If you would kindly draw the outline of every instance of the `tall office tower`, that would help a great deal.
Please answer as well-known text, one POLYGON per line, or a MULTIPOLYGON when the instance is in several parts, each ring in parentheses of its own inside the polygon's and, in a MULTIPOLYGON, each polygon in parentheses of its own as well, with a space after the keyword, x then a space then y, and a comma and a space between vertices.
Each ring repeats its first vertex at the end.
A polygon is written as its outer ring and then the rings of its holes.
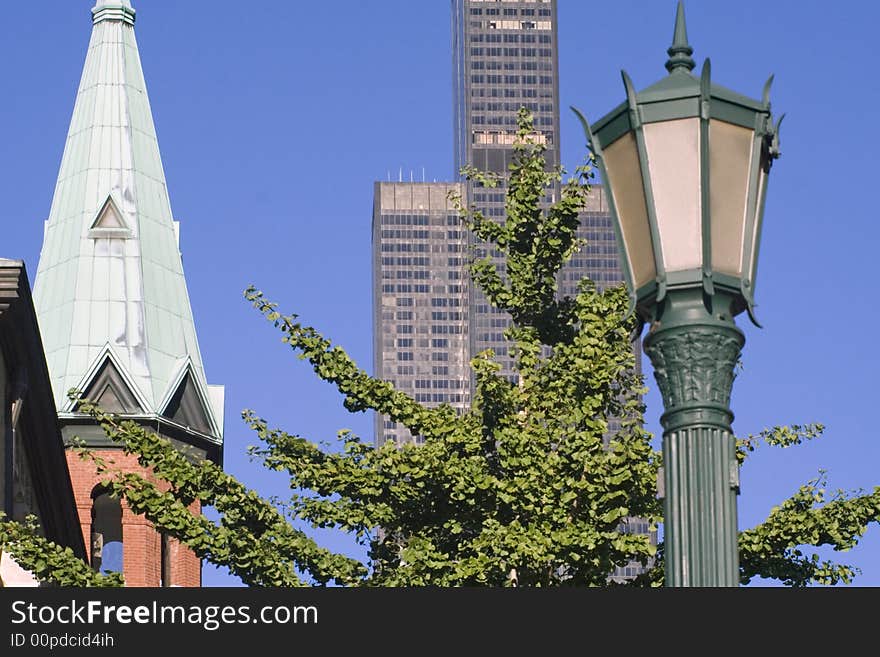
POLYGON ((621 283, 623 276, 619 264, 616 238, 604 188, 599 185, 594 185, 586 207, 581 213, 577 237, 586 243, 563 267, 559 276, 559 295, 572 297, 577 294, 579 282, 587 276, 601 289, 612 287, 621 283))
MULTIPOLYGON (((374 373, 430 408, 445 402, 458 409, 468 408, 470 401, 470 380, 468 330, 468 280, 465 266, 468 239, 449 195, 462 195, 460 183, 375 183, 372 227, 374 336, 374 373)), ((378 446, 389 440, 401 443, 414 439, 407 428, 377 414, 374 440, 378 446)))
MULTIPOLYGON (((503 222, 505 191, 503 181, 512 158, 517 113, 523 105, 532 112, 537 139, 545 144, 547 165, 553 168, 561 163, 558 76, 557 0, 452 0, 455 166, 457 174, 464 165, 501 175, 502 181, 495 189, 465 183, 469 203, 491 217, 503 222)), ((617 257, 616 241, 602 186, 595 185, 590 201, 582 213, 578 236, 586 240, 586 246, 563 267, 558 279, 560 295, 574 296, 580 281, 587 276, 601 288, 620 284, 623 278, 617 257)), ((472 289, 470 296, 470 342, 472 355, 491 347, 502 367, 502 373, 515 380, 509 348, 502 334, 510 322, 509 316, 492 308, 479 289, 472 289)), ((616 570, 612 577, 617 580, 626 579, 641 572, 640 566, 633 563, 616 570)), ((628 518, 623 531, 647 533, 647 525, 642 519, 628 518)), ((474 244, 477 256, 491 255, 503 272, 503 263, 484 245, 474 244)), ((547 190, 547 203, 558 199, 560 188, 555 186, 547 190)), ((619 427, 619 419, 608 418, 610 433, 619 427)), ((635 343, 636 367, 640 369, 640 346, 635 343)))
POLYGON ((504 174, 511 160, 517 113, 523 104, 534 113, 537 131, 546 138, 548 165, 559 164, 558 56, 557 51, 556 0, 452 0, 453 22, 455 176, 464 165, 471 165, 480 169, 504 174))
MULTIPOLYGON (((65 443, 77 435, 99 455, 123 468, 142 472, 133 456, 124 455, 89 417, 77 413, 66 392, 75 387, 107 410, 157 431, 193 458, 222 461, 223 387, 208 385, 199 349, 178 243, 178 225, 173 217, 134 30, 135 12, 128 0, 99 0, 92 11, 92 33, 60 167, 36 277, 34 299, 55 402, 65 443)), ((142 516, 137 516, 102 488, 94 465, 68 451, 68 462, 82 530, 93 567, 122 571, 129 586, 200 585, 200 563, 193 553, 158 533, 142 516)))
MULTIPOLYGON (((487 246, 472 243, 470 233, 460 227, 454 208, 439 201, 449 184, 377 183, 374 197, 373 230, 374 312, 374 373, 431 406, 446 400, 458 408, 466 408, 472 395, 469 358, 485 349, 492 348, 506 375, 513 378, 509 348, 502 336, 510 317, 493 309, 479 290, 469 287, 468 252, 471 246, 485 255, 487 246), (428 189, 438 188, 438 204, 425 203, 428 189), (443 238, 444 220, 451 227, 443 238), (432 277, 430 286, 419 282, 432 277)), ((535 138, 545 143, 548 167, 560 165, 556 0, 452 0, 454 99, 455 177, 464 165, 500 175, 499 187, 488 188, 461 181, 459 190, 471 205, 499 221, 504 221, 505 177, 512 159, 518 109, 525 105, 534 115, 535 138)), ((603 188, 597 184, 581 217, 578 235, 588 243, 559 273, 559 294, 573 297, 582 278, 589 277, 602 289, 622 282, 614 231, 603 188)), ((378 416, 375 434, 376 445, 392 439, 402 442, 410 438, 408 431, 378 416)), ((618 569, 610 577, 625 581, 642 571, 634 562, 618 569)), ((639 518, 628 518, 622 526, 622 531, 647 533, 647 524, 639 518)), ((547 189, 547 203, 558 199, 559 187, 547 189)), ((617 418, 608 418, 610 433, 620 426, 617 418)))
MULTIPOLYGON (((374 201, 373 232, 374 266, 374 372, 383 379, 393 381, 420 400, 434 402, 443 398, 443 392, 436 393, 434 386, 459 386, 448 390, 466 406, 472 394, 468 358, 491 347, 502 367, 502 373, 513 378, 511 357, 503 333, 510 323, 509 315, 492 308, 480 290, 469 285, 467 262, 471 245, 478 254, 487 254, 487 245, 470 244, 471 236, 459 229, 450 232, 446 244, 434 241, 434 253, 452 250, 448 259, 417 261, 377 249, 410 248, 383 242, 397 227, 380 225, 380 213, 394 209, 392 188, 405 197, 400 212, 407 212, 413 207, 407 195, 425 187, 416 183, 377 183, 374 201), (397 277, 427 274, 411 266, 412 261, 443 268, 439 276, 455 275, 462 284, 449 303, 463 304, 459 328, 467 338, 451 341, 449 357, 464 364, 461 368, 432 367, 418 373, 403 359, 413 357, 408 351, 409 337, 396 338, 397 331, 409 329, 398 325, 398 317, 407 317, 407 311, 392 310, 380 296, 381 290, 407 286, 408 281, 397 277), (459 393, 464 382, 466 392, 459 393)), ((487 188, 462 181, 461 190, 469 202, 489 217, 504 220, 505 178, 513 156, 518 112, 523 105, 533 113, 537 139, 545 144, 548 167, 560 164, 556 20, 556 0, 452 0, 452 31, 454 74, 455 175, 465 165, 500 175, 499 187, 487 188)), ((603 284, 621 281, 621 272, 609 264, 614 254, 604 258, 580 257, 568 264, 560 275, 560 294, 572 294, 581 278, 587 275, 603 284)), ((588 238, 601 231, 602 245, 592 244, 587 249, 614 250, 614 237, 600 188, 580 230, 588 238)), ((408 440, 408 432, 379 417, 375 434, 377 445, 389 438, 408 440)), ((548 201, 556 200, 559 188, 548 188, 548 201)), ((499 253, 492 253, 503 270, 499 253)))
MULTIPOLYGON (((581 215, 577 236, 586 243, 562 269, 559 275, 559 294, 572 297, 577 294, 580 281, 586 277, 593 281, 600 290, 618 285, 624 280, 619 261, 616 237, 604 188, 596 184, 581 215)), ((621 525, 621 530, 628 533, 649 534, 652 542, 656 544, 657 537, 656 532, 649 532, 647 520, 629 516, 621 525)), ((623 582, 643 573, 645 569, 636 561, 615 569, 611 576, 612 581, 623 582)), ((606 440, 620 429, 620 418, 609 417, 606 440)), ((641 343, 637 338, 633 343, 636 370, 641 373, 641 343)))
MULTIPOLYGON (((500 175, 498 187, 488 188, 468 184, 468 201, 487 216, 504 221, 504 180, 513 156, 513 144, 517 128, 517 114, 523 105, 533 113, 536 139, 545 144, 548 167, 559 165, 559 84, 556 30, 556 0, 452 0, 453 101, 456 177, 465 165, 500 175)), ((490 305, 480 290, 474 288, 471 299, 471 349, 474 354, 492 348, 504 374, 514 380, 509 348, 502 334, 510 324, 510 317, 490 305)), ((481 244, 476 244, 476 255, 493 257, 501 271, 505 269, 498 253, 481 244)), ((549 202, 557 199, 559 188, 547 189, 549 202)))

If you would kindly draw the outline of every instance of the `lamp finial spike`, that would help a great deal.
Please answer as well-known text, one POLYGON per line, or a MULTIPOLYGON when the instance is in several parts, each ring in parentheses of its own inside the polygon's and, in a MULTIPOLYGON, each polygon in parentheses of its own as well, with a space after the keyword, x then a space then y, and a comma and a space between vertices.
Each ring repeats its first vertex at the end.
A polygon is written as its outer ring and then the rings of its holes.
POLYGON ((674 32, 673 43, 667 51, 669 58, 664 66, 670 73, 683 68, 687 73, 695 68, 695 62, 692 58, 693 50, 688 41, 684 10, 684 5, 683 0, 678 1, 674 32))

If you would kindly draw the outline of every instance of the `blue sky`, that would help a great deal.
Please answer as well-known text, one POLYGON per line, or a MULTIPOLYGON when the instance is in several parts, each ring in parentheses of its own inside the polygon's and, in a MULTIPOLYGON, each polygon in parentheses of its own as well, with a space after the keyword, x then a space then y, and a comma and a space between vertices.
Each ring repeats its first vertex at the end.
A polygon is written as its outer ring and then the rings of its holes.
MULTIPOLYGON (((284 494, 286 482, 247 460, 245 448, 256 441, 238 419, 241 409, 251 408, 277 426, 316 440, 329 440, 343 427, 371 439, 371 416, 347 414, 335 390, 318 380, 244 300, 241 292, 251 283, 345 348, 366 369, 371 365, 370 220, 373 182, 399 176, 443 180, 452 176, 452 91, 449 1, 243 3, 239 1, 136 0, 137 33, 175 217, 180 223, 184 266, 209 382, 226 384, 226 469, 265 494, 284 494)), ((692 0, 686 3, 689 36, 698 63, 711 56, 713 80, 756 98, 770 73, 776 73, 772 96, 774 114, 786 113, 781 136, 782 155, 770 178, 757 286, 759 330, 740 317, 747 341, 733 395, 734 429, 742 435, 779 423, 824 422, 824 438, 792 449, 761 448, 744 466, 739 509, 741 528, 759 523, 773 507, 824 468, 831 488, 870 489, 880 483, 880 443, 875 435, 878 361, 873 331, 880 318, 869 288, 879 242, 873 160, 880 147, 874 114, 880 100, 875 28, 880 12, 874 3, 779 0, 726 3, 692 0)), ((7 4, 0 25, 0 216, 4 237, 0 256, 24 259, 33 278, 90 31, 90 0, 43 0, 7 4)), ((576 106, 593 121, 622 100, 621 67, 640 89, 662 77, 675 14, 675 1, 618 0, 611 3, 559 0, 560 107, 576 106)), ((863 570, 855 585, 880 586, 880 528, 873 525, 857 549, 839 557, 863 570)), ((562 110, 562 158, 571 170, 584 156, 583 137, 570 111, 562 110)), ((658 433, 662 405, 647 362, 649 428, 658 433)), ((205 585, 233 585, 234 579, 206 565, 205 585)), ((349 542, 324 534, 329 545, 350 549, 349 542)))

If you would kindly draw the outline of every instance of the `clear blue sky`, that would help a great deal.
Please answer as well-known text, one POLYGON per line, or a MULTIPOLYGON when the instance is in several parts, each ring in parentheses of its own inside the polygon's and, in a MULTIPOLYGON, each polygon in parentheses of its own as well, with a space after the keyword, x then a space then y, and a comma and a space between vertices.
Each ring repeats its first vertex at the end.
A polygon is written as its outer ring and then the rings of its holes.
MULTIPOLYGON (((180 221, 184 265, 209 382, 226 384, 226 469, 265 494, 284 494, 285 481, 248 462, 244 449, 255 441, 238 418, 242 408, 252 408, 275 425, 315 440, 329 440, 344 426, 371 440, 371 416, 347 414, 335 390, 318 380, 241 297, 250 282, 340 344, 366 369, 371 365, 370 224, 373 182, 399 173, 443 181, 452 175, 450 3, 446 0, 244 3, 239 0, 135 0, 138 38, 175 217, 180 221)), ((761 331, 739 318, 747 337, 743 370, 733 388, 734 429, 741 435, 780 423, 824 422, 828 429, 821 441, 785 450, 762 448, 743 468, 740 525, 748 528, 821 469, 828 470, 829 488, 871 488, 880 483, 880 440, 876 437, 878 305, 870 292, 880 235, 876 206, 875 157, 880 148, 875 112, 878 105, 877 5, 853 0, 830 4, 813 0, 742 0, 732 3, 691 0, 686 5, 689 34, 697 62, 711 56, 713 78, 729 88, 757 97, 769 73, 775 73, 773 112, 787 114, 782 131, 782 154, 771 174, 757 286, 761 331)), ((33 277, 90 32, 90 0, 4 3, 0 32, 0 216, 4 237, 0 257, 24 259, 33 277)), ((662 77, 675 13, 675 0, 559 1, 561 107, 577 106, 593 121, 624 98, 619 69, 623 67, 641 89, 662 77)), ((873 526, 855 551, 841 557, 864 570, 856 584, 880 586, 880 528, 873 526)), ((572 169, 584 156, 583 138, 570 112, 562 111, 562 159, 572 169)), ((648 419, 656 433, 662 406, 648 366, 648 419)), ((237 581, 206 566, 205 585, 232 585, 237 581)), ((351 546, 328 534, 329 545, 351 546)))

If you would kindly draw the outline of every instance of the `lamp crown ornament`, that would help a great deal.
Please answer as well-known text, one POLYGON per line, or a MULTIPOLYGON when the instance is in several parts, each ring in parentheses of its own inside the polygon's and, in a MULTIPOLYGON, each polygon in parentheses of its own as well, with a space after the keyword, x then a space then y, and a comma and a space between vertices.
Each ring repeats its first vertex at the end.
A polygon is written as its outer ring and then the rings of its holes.
POLYGON ((677 8, 676 19, 672 44, 667 51, 669 58, 665 65, 666 69, 671 73, 680 70, 688 72, 695 68, 695 62, 691 56, 694 52, 688 41, 683 2, 679 0, 677 8))

